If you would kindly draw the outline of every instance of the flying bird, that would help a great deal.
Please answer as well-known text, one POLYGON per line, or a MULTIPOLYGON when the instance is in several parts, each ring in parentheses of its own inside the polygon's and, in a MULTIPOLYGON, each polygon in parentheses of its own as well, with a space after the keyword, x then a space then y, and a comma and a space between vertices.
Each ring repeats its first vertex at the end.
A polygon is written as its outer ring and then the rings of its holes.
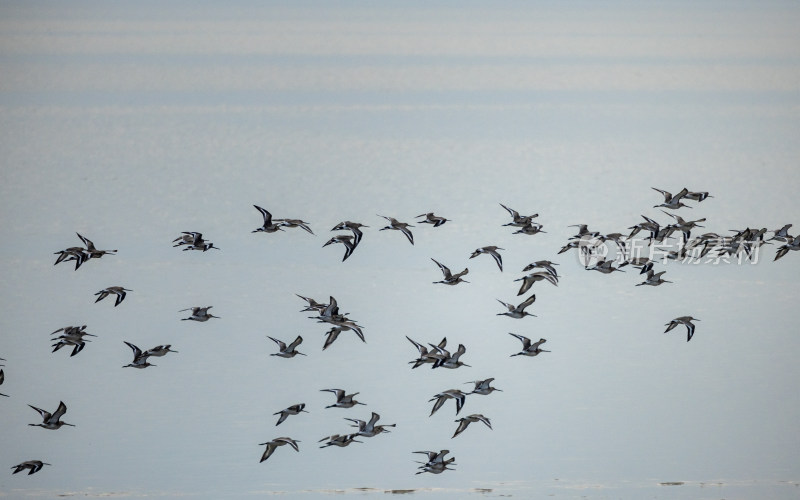
POLYGON ((408 228, 413 226, 407 223, 400 222, 394 218, 380 215, 377 215, 389 221, 389 225, 380 229, 381 230, 398 230, 402 232, 407 238, 412 245, 414 244, 413 235, 408 228))
POLYGON ((151 356, 162 357, 170 352, 177 353, 178 351, 171 350, 171 344, 166 345, 160 345, 145 351, 143 355, 149 357, 151 356))
POLYGON ((336 225, 331 231, 342 230, 350 230, 353 234, 353 246, 354 248, 360 243, 363 233, 359 228, 366 227, 370 227, 360 223, 348 221, 343 221, 336 225))
MULTIPOLYGON (((2 369, 0 369, 0 385, 2 385, 4 381, 4 373, 2 369)), ((0 396, 10 397, 10 396, 0 393, 0 396)))
POLYGON ((292 343, 288 345, 282 341, 269 336, 267 337, 275 342, 278 346, 279 352, 270 354, 273 356, 276 356, 286 358, 291 358, 297 355, 306 355, 296 350, 296 347, 300 345, 303 341, 303 339, 299 334, 296 339, 292 343))
POLYGON ((517 295, 518 296, 522 295, 530 289, 535 282, 544 280, 547 281, 555 286, 558 286, 558 278, 546 270, 541 272, 535 272, 513 281, 523 281, 517 295))
POLYGON ((498 266, 501 272, 503 271, 502 256, 496 250, 505 250, 496 246, 486 246, 477 249, 473 252, 469 258, 471 259, 481 254, 486 254, 490 255, 494 259, 498 266))
POLYGON ((272 415, 280 415, 278 420, 275 426, 279 425, 286 420, 288 416, 297 415, 302 412, 309 412, 303 409, 307 406, 303 403, 299 403, 291 406, 285 409, 275 413, 272 415))
POLYGON ((266 445, 266 448, 260 460, 260 463, 268 459, 274 452, 278 447, 289 444, 295 451, 299 451, 297 443, 301 441, 286 437, 279 437, 264 443, 259 444, 260 447, 266 445))
POLYGON ((409 364, 413 363, 412 369, 427 363, 435 363, 443 356, 439 352, 440 349, 444 349, 447 343, 447 339, 443 338, 437 346, 433 346, 433 352, 430 352, 427 347, 417 342, 406 336, 406 338, 419 350, 419 357, 415 360, 409 362, 409 364))
POLYGON ((345 248, 345 252, 342 261, 343 262, 352 254, 355 248, 357 243, 355 243, 353 239, 355 237, 348 235, 336 235, 326 242, 323 246, 324 247, 332 244, 339 243, 343 244, 345 248))
POLYGON ((27 469, 29 470, 28 475, 34 474, 42 469, 44 465, 52 465, 38 460, 29 460, 16 465, 10 468, 15 469, 12 474, 16 474, 22 471, 27 469))
POLYGON ((416 216, 418 218, 425 217, 425 220, 420 221, 421 223, 425 223, 432 224, 434 228, 442 225, 446 222, 451 220, 443 217, 437 216, 430 212, 429 213, 423 214, 416 216))
POLYGON ((177 312, 191 311, 191 316, 187 318, 182 318, 182 320, 191 320, 201 322, 207 321, 212 318, 221 318, 209 313, 208 311, 212 306, 205 307, 196 307, 186 308, 177 312))
POLYGON ((298 219, 274 219, 274 222, 280 227, 287 227, 292 228, 299 227, 309 233, 313 235, 313 232, 305 221, 298 219))
POLYGON ((454 399, 456 402, 456 414, 458 414, 464 405, 467 394, 457 389, 450 389, 437 394, 428 401, 436 401, 429 416, 432 416, 437 410, 441 408, 448 399, 454 399))
POLYGON ((468 427, 470 423, 477 422, 481 422, 491 429, 492 429, 490 420, 486 417, 481 414, 474 414, 455 420, 455 422, 460 422, 455 432, 451 438, 454 438, 461 433, 468 427))
POLYGON ((30 426, 39 426, 46 429, 53 430, 60 429, 63 425, 74 426, 73 424, 69 424, 65 422, 60 421, 60 419, 67 411, 66 405, 61 401, 55 412, 51 413, 39 408, 33 406, 29 404, 28 406, 40 413, 43 420, 42 424, 27 424, 30 426))
POLYGON ((116 295, 116 298, 114 306, 118 306, 122 302, 126 296, 126 292, 133 290, 126 289, 121 286, 112 286, 104 289, 94 294, 99 296, 98 297, 95 302, 96 303, 103 299, 109 295, 112 294, 116 295))
POLYGON ((340 408, 350 408, 356 405, 364 405, 364 403, 359 402, 354 399, 353 398, 360 393, 345 394, 345 391, 341 389, 324 389, 320 392, 331 392, 335 394, 337 399, 335 404, 329 405, 325 408, 331 408, 335 407, 340 408))
POLYGON ((355 439, 358 435, 358 433, 354 433, 352 434, 342 435, 336 434, 323 438, 318 441, 319 442, 327 441, 321 448, 332 446, 345 447, 354 442, 361 443, 363 442, 355 439))
POLYGON ((684 197, 688 195, 688 191, 685 187, 679 192, 673 196, 670 192, 656 188, 651 188, 661 193, 664 197, 664 203, 654 206, 654 208, 663 207, 671 209, 677 209, 683 207, 692 208, 687 205, 683 204, 680 200, 684 197))
POLYGON ((123 341, 133 352, 134 360, 129 364, 122 367, 131 367, 135 368, 142 369, 146 368, 150 366, 157 366, 152 364, 147 361, 150 355, 143 351, 135 345, 127 341, 123 341))
POLYGON ((538 341, 533 344, 530 339, 524 336, 518 334, 512 333, 508 333, 521 341, 523 347, 521 351, 517 353, 511 355, 511 357, 516 356, 536 356, 542 352, 551 352, 540 348, 541 345, 547 341, 542 338, 538 341))
POLYGON ((375 425, 380 418, 380 415, 372 411, 371 418, 368 422, 362 420, 350 418, 344 418, 354 423, 352 426, 360 429, 356 434, 363 437, 373 437, 384 432, 390 432, 386 427, 396 427, 396 424, 389 424, 375 425))
POLYGON ((521 216, 517 211, 510 208, 500 203, 501 208, 502 207, 507 211, 508 211, 512 218, 512 222, 503 225, 506 226, 523 227, 528 226, 532 224, 532 219, 537 218, 539 213, 528 216, 521 216))
POLYGON ((272 233, 283 230, 280 224, 276 224, 272 219, 272 214, 265 209, 257 205, 253 205, 261 214, 263 218, 263 223, 261 227, 257 228, 250 232, 261 232, 272 233))
POLYGON ((699 321, 699 319, 688 316, 683 316, 674 319, 664 326, 668 326, 664 332, 665 334, 677 326, 681 324, 685 325, 687 329, 687 342, 691 340, 694 334, 695 330, 695 326, 691 321, 699 321))
POLYGON ((508 309, 507 312, 501 313, 496 314, 499 315, 505 315, 513 318, 518 319, 522 318, 526 316, 536 316, 523 310, 531 305, 536 299, 535 293, 522 302, 516 306, 508 303, 503 302, 498 299, 497 300, 508 309))
POLYGON ((86 238, 78 233, 76 233, 77 235, 82 241, 86 247, 86 252, 88 255, 87 260, 93 258, 100 258, 106 254, 116 254, 118 250, 100 250, 96 249, 94 244, 90 239, 86 238))
POLYGON ((470 271, 466 268, 462 271, 454 275, 453 275, 448 267, 431 258, 432 261, 437 264, 443 274, 444 279, 440 281, 432 282, 435 284, 439 284, 456 285, 462 282, 468 283, 469 282, 461 278, 465 275, 470 271))
POLYGON ((488 379, 466 382, 466 384, 473 383, 475 386, 472 392, 468 393, 471 394, 487 395, 494 391, 498 391, 502 392, 502 390, 491 386, 491 382, 496 379, 492 378, 488 378, 488 379))
POLYGON ((637 286, 647 285, 654 286, 658 286, 664 283, 672 283, 671 281, 665 280, 661 277, 667 271, 661 271, 656 273, 651 269, 646 272, 645 282, 639 283, 635 285, 637 286))

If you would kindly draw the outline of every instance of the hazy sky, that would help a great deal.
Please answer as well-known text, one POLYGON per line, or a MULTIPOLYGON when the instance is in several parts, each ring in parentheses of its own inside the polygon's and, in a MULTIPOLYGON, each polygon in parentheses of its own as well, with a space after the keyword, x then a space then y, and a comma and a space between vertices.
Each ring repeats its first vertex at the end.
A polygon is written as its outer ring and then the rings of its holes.
POLYGON ((577 498, 794 498, 800 481, 797 307, 800 256, 795 251, 773 263, 776 245, 763 246, 757 263, 719 265, 663 264, 669 284, 643 288, 634 269, 608 275, 583 270, 574 251, 556 254, 582 222, 595 231, 625 233, 645 215, 667 225, 671 219, 655 207, 663 198, 652 189, 709 191, 714 197, 677 213, 687 219, 706 218, 704 231, 728 235, 735 229, 799 225, 800 9, 793 2, 605 2, 401 2, 200 3, 188 2, 20 2, 0 5, 0 232, 2 363, 0 457, 6 468, 33 458, 53 464, 35 475, 0 473, 0 495, 236 498, 274 493, 315 496, 335 491, 377 496, 388 490, 415 490, 415 495, 449 499, 469 495, 577 498), (296 293, 326 302, 330 295, 365 329, 366 344, 346 334, 322 352, 326 326, 308 318, 296 293), (541 258, 559 262, 560 284, 535 283, 534 318, 507 319, 498 300, 515 303, 523 266, 541 258), (435 393, 490 376, 503 392, 469 396, 459 417, 479 412, 492 419, 492 431, 478 422, 457 437, 453 402, 429 417, 435 393), (349 447, 319 449, 319 438, 351 430, 343 417, 367 419, 373 410, 396 429, 349 447), (417 352, 406 336, 423 343, 465 344, 464 367, 454 370, 409 367, 417 352), (56 251, 80 244, 76 231, 119 254, 89 261, 76 272, 69 263, 53 266, 56 251), (72 359, 64 349, 51 354, 48 333, 65 325, 84 325, 97 337, 72 359), (363 241, 346 262, 341 245, 323 246, 343 219, 367 224, 363 241), (414 451, 447 448, 456 459, 456 471, 417 475, 414 451), (262 222, 254 203, 283 218, 303 218, 315 232, 251 233, 262 222), (133 357, 124 340, 145 348, 170 343, 176 351, 146 370, 122 369, 133 357), (40 421, 28 404, 53 411, 61 400, 69 406, 64 420, 77 426, 50 431, 26 425, 40 421), (532 236, 514 234, 501 203, 537 218, 546 232, 532 236), (182 231, 200 231, 222 251, 184 252, 170 245, 182 231), (509 333, 547 339, 548 352, 534 358, 509 357, 522 347, 509 333), (366 407, 324 409, 333 399, 326 387, 358 392, 366 407), (281 360, 267 335, 289 341, 300 334, 304 356, 281 360), (684 314, 700 318, 694 339, 687 344, 683 327, 663 335, 665 322, 684 314), (300 440, 299 454, 285 446, 261 464, 262 443, 280 435, 300 440), (432 257, 456 271, 469 267, 468 284, 446 288, 432 257), (202 323, 181 320, 180 309, 211 305, 220 319, 202 323), (398 232, 385 230, 381 214, 414 224, 414 246, 398 232), (94 293, 113 284, 133 289, 119 308, 94 293), (275 412, 302 401, 310 411, 275 427, 275 412), (486 244, 503 248, 504 272, 488 256, 468 257, 486 244), (431 211, 453 220, 437 229, 421 223, 414 216, 431 211))

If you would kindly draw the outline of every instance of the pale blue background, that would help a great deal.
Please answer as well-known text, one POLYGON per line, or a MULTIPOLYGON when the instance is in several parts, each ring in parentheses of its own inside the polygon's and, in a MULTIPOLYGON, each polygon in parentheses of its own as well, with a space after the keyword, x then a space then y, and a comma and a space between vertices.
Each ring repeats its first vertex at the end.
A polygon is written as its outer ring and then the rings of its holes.
POLYGON ((757 265, 665 265, 671 285, 640 288, 634 270, 609 276, 584 271, 573 252, 555 256, 580 222, 605 233, 625 232, 645 215, 669 222, 654 206, 662 200, 651 188, 709 190, 715 197, 679 213, 687 218, 707 217, 706 230, 730 235, 729 230, 800 224, 797 195, 800 184, 800 9, 795 2, 302 2, 268 3, 126 2, 8 2, 0 5, 1 295, 0 356, 7 359, 0 408, 0 494, 7 496, 180 496, 236 498, 274 493, 315 496, 334 491, 381 497, 386 490, 407 489, 430 497, 495 496, 577 498, 797 498, 800 475, 797 307, 800 256, 793 252, 773 263, 775 247, 764 247, 757 265), (346 334, 322 353, 325 327, 307 319, 296 293, 324 300, 330 295, 366 329, 367 345, 346 334), (563 276, 558 287, 536 283, 535 318, 507 319, 495 299, 514 302, 522 267, 537 259, 555 259, 563 276), (469 397, 461 414, 482 413, 493 419, 493 432, 477 423, 456 439, 452 401, 428 418, 434 393, 488 376, 505 392, 469 397), (468 368, 433 371, 406 365, 417 354, 405 338, 466 344, 468 368), (348 448, 317 449, 317 439, 348 430, 344 416, 367 419, 372 410, 397 429, 348 448), (79 244, 75 231, 120 254, 89 262, 75 273, 67 263, 53 267, 55 251, 79 244), (97 336, 79 356, 51 352, 47 333, 65 325, 84 325, 97 336), (342 264, 342 246, 321 247, 342 219, 369 224, 358 250, 342 264), (414 450, 450 448, 459 465, 446 474, 415 476, 414 450), (281 217, 305 219, 315 233, 251 234, 261 221, 254 203, 281 217), (430 210, 453 220, 439 228, 416 224, 413 248, 400 233, 384 231, 380 213, 407 222, 430 210), (132 359, 123 339, 145 348, 169 342, 177 351, 145 371, 119 368, 132 359), (512 235, 501 203, 538 217, 547 232, 534 236, 512 235), (26 425, 39 421, 29 404, 53 410, 61 399, 70 407, 63 420, 78 426, 53 432, 26 425), (181 252, 169 243, 182 231, 202 231, 222 252, 181 252), (547 338, 547 355, 509 358, 521 346, 508 332, 547 338), (299 454, 284 446, 261 465, 259 443, 285 434, 301 441, 299 454), (328 386, 358 391, 365 407, 332 410, 328 386), (444 288, 431 256, 457 271, 468 265, 470 284, 444 288), (299 333, 306 358, 278 359, 268 335, 291 341, 299 333), (682 330, 661 334, 670 318, 689 314, 702 319, 691 343, 682 330), (93 301, 95 292, 112 284, 134 289, 119 307, 93 301), (181 323, 179 308, 210 305, 221 320, 181 323), (15 463, 38 457, 54 465, 33 476, 9 474, 15 463), (273 413, 300 401, 311 411, 276 427, 273 413), (467 260, 475 247, 502 246, 505 273, 487 256, 467 260))

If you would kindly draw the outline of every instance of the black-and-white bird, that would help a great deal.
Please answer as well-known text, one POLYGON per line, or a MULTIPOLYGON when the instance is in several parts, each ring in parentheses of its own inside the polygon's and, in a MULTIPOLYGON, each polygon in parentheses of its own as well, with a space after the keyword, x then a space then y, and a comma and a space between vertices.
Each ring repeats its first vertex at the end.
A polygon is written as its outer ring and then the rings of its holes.
POLYGON ((473 251, 469 258, 471 259, 481 254, 487 254, 492 256, 501 272, 503 271, 502 257, 496 250, 505 250, 496 246, 486 246, 477 249, 473 251))
POLYGON ((260 447, 266 445, 266 448, 260 460, 260 463, 268 459, 274 452, 278 447, 289 444, 295 451, 299 451, 298 444, 299 440, 295 440, 291 438, 287 437, 279 437, 264 443, 259 444, 260 447))
POLYGON ((525 293, 530 289, 535 282, 544 280, 555 286, 558 286, 558 278, 546 270, 539 272, 535 272, 513 281, 523 281, 518 292, 517 296, 523 295, 525 293))
POLYGON ((677 326, 682 324, 686 326, 687 330, 687 342, 691 340, 694 334, 695 330, 695 326, 691 321, 699 321, 699 319, 688 316, 683 316, 674 319, 664 326, 668 326, 664 332, 665 334, 677 326))
POLYGON ((196 307, 186 308, 177 312, 191 311, 191 316, 187 318, 182 318, 182 320, 190 320, 194 321, 203 322, 207 321, 212 318, 221 318, 209 313, 208 310, 214 306, 208 306, 204 307, 196 307))
POLYGON ((683 197, 687 196, 689 192, 688 189, 684 188, 679 192, 674 195, 667 191, 656 188, 651 188, 661 193, 664 197, 664 203, 654 206, 654 208, 663 207, 670 209, 677 209, 682 207, 686 207, 691 208, 680 201, 683 197))
POLYGON ((503 225, 505 226, 524 227, 532 225, 532 219, 538 217, 538 213, 533 215, 525 216, 520 215, 517 211, 510 208, 501 203, 499 204, 507 211, 508 211, 512 218, 512 222, 503 225))
POLYGON ((150 355, 143 351, 135 345, 127 341, 123 341, 133 352, 134 357, 132 362, 128 365, 124 365, 123 368, 127 367, 131 367, 135 368, 142 369, 146 368, 150 366, 157 366, 147 362, 150 355))
MULTIPOLYGON (((4 373, 2 369, 0 369, 0 385, 2 385, 4 381, 4 373)), ((5 394, 1 393, 0 393, 0 396, 11 397, 5 394)))
POLYGON ((431 258, 432 261, 437 264, 444 276, 443 280, 439 281, 433 282, 435 284, 439 284, 456 285, 462 282, 468 283, 469 282, 461 278, 470 272, 468 268, 466 268, 455 275, 451 273, 450 269, 437 261, 435 259, 431 258))
POLYGON ((86 247, 86 252, 88 256, 87 260, 93 258, 100 258, 104 255, 108 254, 112 255, 117 253, 118 250, 98 250, 92 241, 76 232, 77 235, 82 241, 86 247))
POLYGON ((443 357, 439 350, 445 348, 447 343, 446 337, 442 339, 437 346, 432 346, 432 350, 430 352, 427 347, 418 342, 417 342, 406 336, 407 339, 418 349, 419 357, 415 360, 409 362, 409 364, 413 364, 412 369, 420 366, 424 364, 431 363, 436 364, 434 363, 443 357))
POLYGON ((386 424, 376 425, 378 420, 380 419, 380 415, 375 412, 372 412, 371 417, 369 421, 359 420, 361 419, 346 418, 344 419, 353 422, 353 427, 357 427, 359 429, 356 435, 364 437, 373 437, 384 432, 391 432, 386 428, 391 427, 396 427, 396 424, 386 424))
POLYGON ((455 470, 447 468, 450 465, 455 465, 455 458, 453 457, 447 459, 443 458, 450 453, 446 448, 438 452, 432 451, 416 451, 412 453, 425 454, 427 457, 427 462, 415 462, 423 464, 419 467, 420 471, 415 473, 418 474, 426 473, 439 474, 447 470, 455 470))
POLYGON ((536 342, 532 343, 529 338, 518 334, 512 333, 508 333, 521 341, 523 347, 521 351, 517 353, 511 355, 511 357, 516 356, 536 356, 543 352, 551 352, 540 348, 541 345, 547 341, 543 338, 536 342))
POLYGON ((257 205, 253 205, 261 214, 263 218, 263 225, 250 232, 261 232, 272 233, 283 230, 281 224, 277 224, 273 221, 271 213, 265 209, 257 205))
POLYGON ((56 430, 65 425, 69 426, 73 426, 75 425, 60 421, 61 417, 67 412, 67 407, 62 400, 55 412, 51 413, 39 408, 33 406, 29 404, 28 406, 37 411, 41 416, 44 421, 40 424, 29 424, 29 426, 37 426, 51 430, 56 430))
POLYGON ((29 470, 28 475, 34 474, 42 469, 44 465, 52 465, 38 460, 29 460, 16 465, 10 468, 15 469, 12 474, 16 474, 24 470, 29 470))
POLYGON ((402 232, 407 238, 412 245, 414 244, 413 235, 408 228, 413 226, 407 223, 400 222, 394 218, 380 215, 377 215, 389 221, 389 225, 380 229, 381 230, 398 230, 402 232))
POLYGON ((636 284, 636 286, 648 285, 651 286, 658 286, 664 283, 672 283, 671 281, 665 280, 662 277, 666 271, 661 271, 656 274, 651 268, 646 274, 645 281, 641 283, 636 284))
POLYGON ((105 298, 109 295, 112 294, 116 295, 116 298, 114 306, 118 306, 122 302, 126 296, 126 292, 133 291, 120 286, 112 286, 104 289, 94 294, 99 296, 98 297, 95 302, 96 303, 105 298))
POLYGON ((278 346, 279 351, 277 353, 273 353, 270 355, 286 358, 291 358, 297 355, 306 355, 296 350, 296 349, 303 341, 302 336, 298 335, 292 343, 287 345, 286 343, 280 340, 274 338, 270 336, 267 337, 275 342, 278 346))
POLYGON ((322 448, 328 447, 330 446, 345 447, 354 442, 361 443, 363 442, 355 439, 358 435, 358 433, 351 433, 353 434, 340 435, 336 434, 322 438, 318 442, 327 441, 324 445, 319 447, 322 448))
POLYGON ((171 352, 176 353, 179 351, 171 350, 171 344, 166 345, 159 345, 144 352, 144 355, 149 357, 151 356, 162 357, 171 352))
POLYGON ((474 390, 468 394, 473 394, 486 395, 490 394, 494 391, 498 391, 502 392, 502 390, 491 386, 491 382, 496 379, 492 378, 487 379, 468 382, 465 383, 467 384, 471 383, 475 385, 474 390))
POLYGON ((454 399, 456 402, 456 414, 458 414, 464 405, 467 394, 457 389, 450 389, 437 394, 429 400, 429 402, 436 401, 429 416, 432 416, 437 410, 441 408, 448 399, 454 399))
POLYGON ((523 318, 526 316, 536 316, 525 311, 525 307, 526 308, 536 301, 536 297, 534 293, 532 295, 519 304, 515 306, 511 304, 503 302, 498 299, 497 300, 508 309, 503 313, 497 313, 497 315, 505 315, 517 319, 523 318))
POLYGON ((322 247, 337 243, 341 243, 345 248, 345 252, 342 261, 343 262, 349 257, 351 256, 357 244, 354 240, 354 236, 346 235, 336 235, 327 241, 322 247))
POLYGON ((416 216, 419 218, 423 217, 426 219, 419 222, 431 224, 435 227, 438 227, 442 225, 446 222, 451 220, 443 217, 437 216, 432 212, 427 213, 416 216))
POLYGON ((309 412, 303 409, 307 406, 303 403, 299 403, 288 407, 285 409, 275 413, 272 415, 280 415, 278 420, 275 426, 279 425, 286 420, 288 416, 297 415, 302 412, 309 412))
POLYGON ((347 221, 343 221, 336 225, 331 231, 344 230, 350 230, 353 234, 353 247, 355 248, 360 242, 363 236, 363 232, 359 229, 365 227, 370 227, 363 224, 355 222, 347 221))
POLYGON ((465 417, 455 420, 455 422, 460 422, 455 432, 451 438, 454 438, 464 431, 469 425, 470 423, 477 422, 481 422, 491 429, 492 429, 490 419, 481 414, 472 414, 465 417))
POLYGON ((274 222, 280 227, 287 227, 292 228, 299 227, 309 233, 313 235, 314 234, 307 222, 300 219, 274 219, 274 222))
POLYGON ((775 261, 786 255, 790 251, 796 251, 800 250, 800 235, 789 241, 785 244, 778 247, 774 260, 775 261))
POLYGON ((324 389, 320 392, 333 392, 336 396, 336 403, 327 406, 324 408, 350 408, 356 405, 364 405, 364 403, 359 402, 354 399, 355 396, 359 394, 358 392, 350 394, 345 394, 345 391, 341 389, 324 389))

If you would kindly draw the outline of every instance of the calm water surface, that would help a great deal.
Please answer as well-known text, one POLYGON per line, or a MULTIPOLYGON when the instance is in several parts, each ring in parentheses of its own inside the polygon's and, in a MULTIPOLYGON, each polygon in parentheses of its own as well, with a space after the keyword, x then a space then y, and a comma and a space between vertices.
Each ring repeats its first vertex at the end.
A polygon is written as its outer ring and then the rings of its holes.
POLYGON ((70 496, 234 498, 278 494, 293 497, 405 494, 433 498, 796 498, 800 482, 797 305, 800 254, 773 261, 776 245, 763 246, 756 263, 664 264, 670 284, 643 288, 634 269, 608 275, 586 272, 573 251, 556 255, 581 222, 602 233, 625 232, 645 215, 667 224, 654 188, 710 191, 714 197, 678 213, 713 232, 800 224, 797 204, 800 119, 800 10, 791 3, 652 4, 523 3, 482 4, 240 3, 224 8, 212 4, 42 3, 0 6, 1 275, 0 357, 5 357, 0 452, 4 468, 37 457, 53 465, 32 476, 0 474, 0 494, 8 498, 70 496), (321 352, 326 327, 307 318, 297 294, 337 302, 365 328, 366 345, 347 335, 321 352), (515 303, 522 267, 539 258, 557 261, 562 278, 557 286, 535 283, 534 318, 509 319, 496 299, 515 303), (493 431, 477 423, 453 440, 456 416, 451 401, 430 417, 432 395, 489 376, 503 392, 469 397, 459 417, 478 412, 491 418, 493 431), (427 343, 465 344, 468 367, 451 370, 410 369, 416 352, 405 336, 427 343), (318 449, 320 437, 350 431, 345 417, 368 419, 372 410, 395 430, 346 448, 318 449), (75 231, 119 252, 73 270, 68 263, 53 267, 55 251, 79 244, 75 231), (97 336, 77 357, 51 351, 47 333, 66 325, 84 325, 97 336), (340 244, 321 248, 342 219, 368 224, 362 244, 346 262, 340 244), (453 220, 438 228, 415 223, 413 247, 396 231, 379 231, 386 215, 408 222, 430 210, 453 220), (280 217, 306 219, 315 232, 250 233, 262 223, 254 203, 280 217), (442 475, 416 475, 417 450, 450 449, 458 466, 442 475), (146 370, 120 369, 132 356, 123 339, 144 348, 169 343, 177 350, 146 370), (538 216, 546 232, 534 236, 514 235, 500 203, 538 216), (65 401, 69 427, 52 432, 26 425, 39 421, 30 405, 51 409, 65 401), (200 231, 222 251, 182 252, 169 243, 183 231, 200 231), (508 332, 545 339, 550 352, 534 358, 508 357, 521 346, 508 332), (305 357, 278 359, 268 335, 290 341, 300 333, 305 357), (119 307, 94 302, 94 292, 115 284, 134 290, 119 307), (301 440, 299 454, 285 446, 261 464, 262 442, 280 435, 301 440), (681 329, 665 336, 664 323, 683 314, 701 318, 690 344, 681 329), (469 266, 468 284, 445 288, 432 257, 457 271, 469 266), (366 406, 332 410, 331 386, 357 393, 366 406), (202 323, 183 321, 180 309, 210 305, 221 319, 202 323), (475 247, 503 247, 504 273, 486 256, 468 259, 475 247), (273 413, 301 401, 309 411, 276 427, 273 413))

